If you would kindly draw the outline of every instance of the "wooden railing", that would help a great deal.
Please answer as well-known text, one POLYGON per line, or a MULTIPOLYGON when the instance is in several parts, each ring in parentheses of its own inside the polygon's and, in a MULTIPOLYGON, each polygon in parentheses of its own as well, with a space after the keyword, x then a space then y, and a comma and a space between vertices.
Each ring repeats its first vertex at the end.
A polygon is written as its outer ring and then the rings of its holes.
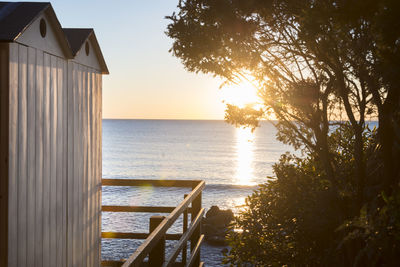
POLYGON ((142 245, 125 261, 102 261, 102 266, 121 266, 125 267, 132 266, 161 266, 165 267, 170 266, 201 266, 204 264, 200 260, 200 247, 204 237, 201 233, 201 221, 204 214, 204 210, 201 206, 202 191, 205 186, 205 182, 196 180, 144 180, 122 179, 102 179, 102 186, 143 186, 166 187, 189 187, 193 190, 188 194, 184 196, 184 200, 176 207, 133 206, 102 206, 102 211, 113 212, 139 212, 162 213, 169 213, 166 217, 162 216, 152 216, 150 219, 150 226, 149 233, 132 233, 110 232, 102 232, 102 238, 137 239, 146 239, 142 245), (167 234, 166 232, 181 215, 183 215, 183 229, 182 234, 167 234), (165 251, 165 240, 178 240, 171 253, 166 257, 165 251), (187 243, 190 239, 191 246, 189 259, 187 256, 187 243), (182 252, 181 262, 176 262, 177 257, 182 252), (191 213, 191 222, 188 226, 188 213, 191 213), (148 262, 144 261, 148 255, 148 262))

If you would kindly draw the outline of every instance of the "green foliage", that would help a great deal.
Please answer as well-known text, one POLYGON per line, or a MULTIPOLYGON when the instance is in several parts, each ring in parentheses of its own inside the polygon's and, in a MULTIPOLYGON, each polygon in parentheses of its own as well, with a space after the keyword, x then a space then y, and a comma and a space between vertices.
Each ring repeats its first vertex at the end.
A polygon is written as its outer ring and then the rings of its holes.
MULTIPOLYGON (((370 198, 365 201, 361 210, 355 202, 357 195, 354 159, 351 152, 354 145, 354 137, 351 133, 351 129, 348 125, 339 127, 331 133, 329 141, 335 154, 336 170, 341 178, 335 186, 327 176, 316 154, 307 154, 305 158, 301 158, 287 154, 282 155, 280 161, 274 165, 275 178, 260 186, 252 195, 247 198, 245 207, 237 216, 232 228, 243 231, 233 232, 228 236, 232 249, 224 262, 236 266, 245 266, 249 264, 258 266, 397 266, 400 249, 400 193, 387 197, 376 184, 376 174, 372 171, 367 181, 370 198)), ((375 164, 376 130, 365 128, 364 135, 367 157, 371 157, 371 170, 375 164)))
POLYGON ((246 209, 237 216, 235 226, 244 231, 240 233, 232 233, 229 238, 232 249, 230 254, 225 261, 234 265, 240 265, 247 262, 259 266, 278 266, 303 264, 307 265, 322 265, 327 262, 326 256, 328 251, 332 249, 331 242, 336 239, 335 229, 340 225, 340 219, 337 215, 340 208, 338 196, 332 191, 331 183, 320 176, 320 172, 315 167, 311 159, 302 159, 287 155, 283 155, 279 163, 273 167, 278 178, 260 186, 261 187, 246 199, 246 209))
POLYGON ((354 259, 354 265, 359 266, 398 266, 398 260, 400 249, 400 192, 397 191, 390 197, 385 196, 385 192, 378 195, 374 201, 364 205, 360 212, 359 216, 344 222, 338 230, 348 233, 340 243, 339 248, 340 249, 351 243, 357 242, 361 244, 360 248, 355 252, 354 259))
POLYGON ((264 105, 259 111, 250 106, 243 108, 227 105, 226 120, 235 126, 257 127, 259 120, 270 114, 276 115, 277 139, 303 152, 304 158, 284 155, 274 167, 276 177, 259 188, 246 202, 247 209, 237 216, 235 227, 244 231, 230 235, 232 249, 226 260, 233 265, 279 266, 286 265, 311 266, 398 266, 400 221, 400 164, 396 164, 400 156, 400 33, 399 29, 400 0, 372 0, 358 1, 336 0, 180 0, 177 12, 168 17, 170 21, 166 34, 174 40, 171 51, 189 71, 207 73, 223 78, 227 82, 238 82, 249 75, 255 78, 264 105), (379 119, 379 128, 371 130, 365 127, 367 119, 379 119))

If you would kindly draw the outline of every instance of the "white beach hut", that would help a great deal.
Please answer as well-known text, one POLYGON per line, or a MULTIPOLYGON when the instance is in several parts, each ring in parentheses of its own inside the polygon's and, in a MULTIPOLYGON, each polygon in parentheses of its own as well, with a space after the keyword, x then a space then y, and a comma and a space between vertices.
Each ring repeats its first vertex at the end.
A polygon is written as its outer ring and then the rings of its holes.
POLYGON ((0 2, 0 189, 0 266, 100 266, 101 215, 101 124, 102 74, 108 74, 108 70, 94 33, 92 29, 62 29, 50 3, 16 2, 0 2))

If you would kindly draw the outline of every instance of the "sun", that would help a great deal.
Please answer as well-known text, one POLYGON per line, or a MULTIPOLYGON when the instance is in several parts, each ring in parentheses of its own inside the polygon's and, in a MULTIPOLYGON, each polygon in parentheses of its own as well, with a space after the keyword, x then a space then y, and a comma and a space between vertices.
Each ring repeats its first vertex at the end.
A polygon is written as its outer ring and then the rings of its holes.
POLYGON ((250 104, 256 104, 260 102, 260 98, 257 94, 257 89, 254 84, 247 80, 241 82, 236 84, 227 85, 221 88, 220 92, 222 101, 227 104, 232 104, 242 108, 250 104))

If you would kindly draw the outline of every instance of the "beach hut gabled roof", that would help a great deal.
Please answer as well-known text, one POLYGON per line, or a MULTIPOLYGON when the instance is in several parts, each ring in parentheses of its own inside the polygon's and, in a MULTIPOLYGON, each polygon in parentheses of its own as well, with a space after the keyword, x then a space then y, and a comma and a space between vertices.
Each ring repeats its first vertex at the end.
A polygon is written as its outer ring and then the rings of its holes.
POLYGON ((73 54, 75 56, 80 49, 81 49, 83 45, 92 33, 94 29, 88 28, 63 28, 63 30, 65 34, 73 54))
POLYGON ((46 2, 0 2, 0 42, 18 42, 18 39, 40 15, 45 14, 53 28, 61 48, 64 53, 66 58, 72 58, 72 52, 69 46, 65 35, 54 11, 50 3, 46 2))
POLYGON ((101 69, 102 74, 109 74, 109 72, 105 61, 99 45, 95 34, 93 29, 89 28, 63 28, 63 30, 67 39, 73 55, 75 57, 82 48, 87 41, 90 41, 96 54, 97 59, 101 69))

